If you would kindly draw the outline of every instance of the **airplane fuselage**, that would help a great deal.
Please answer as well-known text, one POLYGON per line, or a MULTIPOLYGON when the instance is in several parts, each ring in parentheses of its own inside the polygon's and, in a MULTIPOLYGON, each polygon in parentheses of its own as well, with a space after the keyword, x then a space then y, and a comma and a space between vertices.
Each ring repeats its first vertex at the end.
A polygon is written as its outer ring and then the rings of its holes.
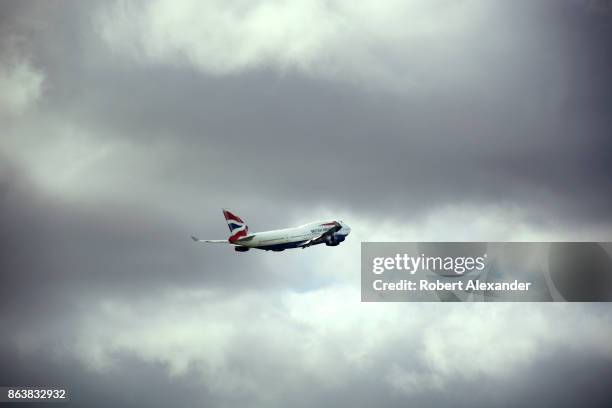
MULTIPOLYGON (((306 224, 298 227, 276 230, 260 232, 250 234, 232 243, 236 246, 236 250, 241 251, 240 247, 249 248, 253 248, 265 250, 280 251, 291 248, 297 248, 320 236, 334 223, 324 221, 306 224)), ((346 236, 350 233, 350 227, 341 221, 337 221, 341 228, 336 232, 320 242, 314 244, 324 243, 329 246, 334 246, 345 240, 346 236)))

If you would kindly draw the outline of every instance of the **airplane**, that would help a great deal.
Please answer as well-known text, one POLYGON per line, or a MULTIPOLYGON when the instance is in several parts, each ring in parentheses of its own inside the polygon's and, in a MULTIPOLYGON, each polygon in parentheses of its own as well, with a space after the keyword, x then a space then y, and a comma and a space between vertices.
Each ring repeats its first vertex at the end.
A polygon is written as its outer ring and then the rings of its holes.
POLYGON ((228 240, 206 240, 191 236, 193 241, 201 243, 224 243, 233 245, 236 252, 245 252, 251 249, 278 251, 294 248, 304 248, 323 243, 329 246, 336 246, 345 240, 351 230, 349 226, 341 221, 328 221, 314 222, 297 227, 249 234, 248 226, 242 219, 227 209, 222 209, 223 213, 228 224, 231 234, 228 240))

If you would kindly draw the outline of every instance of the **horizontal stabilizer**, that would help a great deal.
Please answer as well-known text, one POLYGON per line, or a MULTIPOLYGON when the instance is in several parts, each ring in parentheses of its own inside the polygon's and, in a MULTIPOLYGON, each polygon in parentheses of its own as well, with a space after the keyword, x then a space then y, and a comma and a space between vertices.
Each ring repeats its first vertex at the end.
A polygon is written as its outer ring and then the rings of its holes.
POLYGON ((200 239, 194 236, 191 236, 191 238, 194 242, 209 243, 228 243, 228 240, 206 240, 200 239))

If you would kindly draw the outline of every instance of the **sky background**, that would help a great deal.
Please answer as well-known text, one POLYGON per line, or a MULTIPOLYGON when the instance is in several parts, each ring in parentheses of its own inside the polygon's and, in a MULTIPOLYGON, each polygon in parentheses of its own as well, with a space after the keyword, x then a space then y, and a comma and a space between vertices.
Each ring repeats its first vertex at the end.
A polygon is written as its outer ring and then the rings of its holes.
POLYGON ((488 406, 493 405, 608 406, 612 373, 612 308, 606 304, 360 304, 360 241, 482 241, 579 240, 610 241, 612 234, 612 7, 609 1, 550 0, 522 1, 213 1, 85 2, 55 1, 0 1, 0 385, 66 385, 76 406, 211 407, 258 406, 488 406), (338 247, 317 246, 301 251, 235 253, 230 247, 194 245, 189 234, 217 240, 229 236, 220 208, 230 208, 246 220, 252 232, 330 218, 342 219, 352 227, 352 234, 338 247))

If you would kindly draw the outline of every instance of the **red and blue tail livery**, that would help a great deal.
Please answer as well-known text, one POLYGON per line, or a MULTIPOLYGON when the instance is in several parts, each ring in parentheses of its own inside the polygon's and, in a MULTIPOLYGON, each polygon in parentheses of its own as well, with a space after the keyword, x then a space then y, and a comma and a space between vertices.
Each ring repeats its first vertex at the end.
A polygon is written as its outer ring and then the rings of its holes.
POLYGON ((252 248, 265 250, 278 251, 294 248, 305 248, 310 246, 324 243, 328 246, 336 246, 345 240, 351 230, 344 222, 335 220, 315 222, 292 228, 254 233, 249 233, 248 227, 242 218, 229 210, 223 208, 223 213, 230 230, 230 237, 226 240, 203 240, 192 236, 193 241, 205 243, 227 243, 234 245, 234 249, 239 252, 245 252, 252 248))
POLYGON ((228 210, 223 208, 223 213, 228 224, 231 234, 229 238, 229 242, 233 243, 244 237, 248 236, 248 227, 244 221, 239 217, 228 210))

